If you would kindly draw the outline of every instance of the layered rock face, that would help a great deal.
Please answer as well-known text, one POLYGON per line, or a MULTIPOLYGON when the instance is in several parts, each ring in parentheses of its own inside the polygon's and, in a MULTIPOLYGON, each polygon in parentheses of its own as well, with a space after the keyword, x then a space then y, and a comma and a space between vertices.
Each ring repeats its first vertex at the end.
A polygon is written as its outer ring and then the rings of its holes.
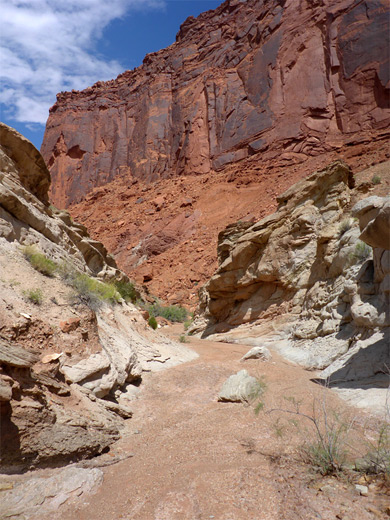
POLYGON ((137 389, 132 383, 140 381, 143 370, 152 370, 192 358, 193 354, 149 328, 137 309, 123 300, 114 305, 101 302, 98 306, 85 305, 87 300, 76 296, 64 277, 56 274, 49 277, 34 269, 22 253, 24 246, 32 247, 58 266, 58 272, 62 271, 88 275, 90 280, 127 280, 100 242, 91 239, 83 226, 73 222, 67 212, 52 209, 48 203, 49 174, 42 157, 32 144, 11 128, 0 124, 0 371, 0 433, 1 465, 24 469, 37 464, 58 464, 99 454, 117 439, 124 419, 132 416, 129 404, 137 389))
POLYGON ((285 356, 309 368, 326 369, 322 375, 335 381, 345 381, 368 378, 385 373, 390 362, 390 330, 389 269, 390 231, 389 198, 376 196, 363 199, 352 207, 352 189, 354 181, 350 170, 343 162, 337 162, 301 181, 278 197, 279 206, 277 212, 250 226, 240 223, 220 233, 218 252, 220 267, 202 290, 199 316, 193 325, 192 332, 202 331, 203 335, 246 342, 251 345, 268 345, 282 352, 285 356))
POLYGON ((92 188, 106 183, 116 177, 139 178, 148 181, 179 175, 208 173, 257 153, 264 160, 282 156, 300 161, 306 157, 386 134, 389 124, 388 6, 384 0, 358 2, 354 0, 289 1, 227 0, 217 9, 187 20, 182 24, 175 43, 166 49, 147 55, 141 67, 121 74, 115 81, 100 82, 85 90, 59 94, 48 119, 42 151, 53 178, 52 197, 55 204, 62 207, 81 200, 92 188))

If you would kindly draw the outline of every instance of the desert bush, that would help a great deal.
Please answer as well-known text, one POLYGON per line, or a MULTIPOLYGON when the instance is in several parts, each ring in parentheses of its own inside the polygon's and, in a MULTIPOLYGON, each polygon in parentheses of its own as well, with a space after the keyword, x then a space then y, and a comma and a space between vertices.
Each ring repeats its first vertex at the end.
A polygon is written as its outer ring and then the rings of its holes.
POLYGON ((381 184, 381 177, 377 175, 374 175, 371 180, 371 182, 374 186, 375 185, 381 184))
MULTIPOLYGON (((284 415, 296 416, 298 420, 291 419, 290 423, 294 425, 302 436, 303 440, 299 450, 302 460, 323 475, 339 474, 343 470, 349 453, 348 448, 348 440, 354 421, 332 409, 328 406, 324 395, 322 400, 314 399, 310 413, 302 410, 302 402, 292 397, 284 398, 288 405, 284 408, 273 408, 264 412, 268 414, 278 412, 284 415), (309 427, 304 426, 299 419, 303 419, 309 427)), ((280 416, 274 426, 277 436, 283 436, 285 427, 281 422, 280 416)), ((260 401, 256 403, 255 413, 264 408, 264 403, 260 401)))
POLYGON ((22 248, 22 252, 25 257, 29 262, 33 268, 42 274, 49 277, 53 277, 57 269, 57 264, 53 261, 48 258, 43 254, 37 251, 34 246, 26 246, 22 248))
POLYGON ((42 291, 38 288, 34 288, 36 289, 31 289, 23 291, 24 296, 28 299, 27 300, 36 305, 41 305, 41 304, 43 300, 43 296, 42 291))
POLYGON ((124 300, 126 301, 130 301, 133 303, 137 302, 138 295, 133 282, 129 281, 130 282, 120 281, 115 281, 114 284, 116 289, 124 300))
POLYGON ((345 233, 352 228, 352 223, 351 219, 345 219, 340 223, 339 228, 339 237, 340 237, 345 233))
POLYGON ((154 330, 156 330, 158 325, 156 318, 153 316, 152 316, 148 319, 148 323, 150 327, 154 330))
MULTIPOLYGON (((265 411, 266 414, 281 413, 273 425, 274 432, 280 438, 284 437, 287 424, 282 422, 282 417, 286 415, 296 417, 287 421, 297 429, 302 439, 299 451, 302 460, 324 476, 329 475, 338 475, 345 471, 350 478, 354 462, 356 471, 366 474, 374 474, 382 478, 386 486, 390 487, 390 386, 389 388, 384 420, 378 422, 375 426, 369 442, 366 441, 366 449, 362 440, 363 432, 355 427, 358 422, 346 412, 341 412, 334 409, 328 404, 325 393, 319 398, 313 398, 311 410, 303 410, 303 402, 291 397, 285 397, 287 405, 283 407, 273 408, 265 411)), ((258 396, 255 400, 255 413, 257 414, 265 407, 263 402, 258 396)), ((260 397, 265 390, 260 390, 260 397)))
POLYGON ((378 475, 382 477, 389 488, 390 486, 390 386, 388 387, 384 419, 377 423, 374 435, 370 434, 370 440, 366 442, 367 453, 360 459, 356 463, 356 469, 361 472, 378 475))
POLYGON ((254 409, 256 415, 258 415, 262 409, 263 410, 265 405, 262 399, 265 392, 267 388, 267 385, 264 376, 256 377, 257 381, 256 385, 249 396, 249 402, 254 404, 255 408, 254 409))
POLYGON ((73 288, 76 298, 87 304, 87 305, 93 309, 97 309, 101 306, 103 302, 112 303, 118 303, 121 297, 117 289, 114 284, 105 283, 98 280, 78 271, 67 263, 63 262, 58 269, 59 274, 66 283, 73 288))
POLYGON ((356 461, 356 468, 358 471, 370 474, 381 475, 390 485, 390 424, 387 422, 380 423, 377 431, 376 431, 374 439, 368 442, 367 445, 368 450, 366 455, 360 459, 356 461))
POLYGON ((372 248, 364 242, 358 240, 355 246, 354 252, 350 254, 350 259, 351 263, 360 263, 366 260, 370 257, 372 252, 372 248))
POLYGON ((181 336, 180 334, 179 341, 179 342, 184 343, 189 343, 189 341, 187 337, 183 334, 181 336))
POLYGON ((145 307, 149 311, 150 316, 158 317, 159 316, 164 318, 172 322, 184 322, 186 319, 188 314, 186 309, 180 306, 175 305, 167 306, 163 306, 160 302, 156 301, 156 302, 145 307))

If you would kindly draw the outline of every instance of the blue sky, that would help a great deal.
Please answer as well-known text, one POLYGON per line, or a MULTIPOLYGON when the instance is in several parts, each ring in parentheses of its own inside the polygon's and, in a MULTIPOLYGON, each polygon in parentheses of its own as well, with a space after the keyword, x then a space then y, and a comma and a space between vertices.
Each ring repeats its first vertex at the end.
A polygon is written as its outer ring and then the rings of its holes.
POLYGON ((0 9, 2 20, 0 35, 0 119, 18 130, 40 148, 49 108, 55 101, 55 96, 60 91, 85 88, 97 81, 114 78, 123 71, 139 66, 147 53, 156 51, 173 43, 180 24, 189 16, 196 16, 202 12, 218 7, 223 0, 0 0, 0 9))

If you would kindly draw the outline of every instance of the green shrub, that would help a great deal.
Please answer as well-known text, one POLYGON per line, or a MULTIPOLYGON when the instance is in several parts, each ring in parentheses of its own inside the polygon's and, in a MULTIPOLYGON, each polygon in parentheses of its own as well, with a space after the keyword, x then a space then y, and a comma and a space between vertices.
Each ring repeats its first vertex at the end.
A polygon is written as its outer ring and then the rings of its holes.
MULTIPOLYGON (((308 464, 316 471, 324 475, 338 474, 344 470, 346 461, 349 454, 348 451, 350 434, 354 424, 354 421, 332 409, 327 405, 325 394, 321 400, 314 399, 311 411, 307 413, 301 410, 302 401, 297 400, 293 397, 284 398, 289 403, 286 408, 272 408, 265 413, 270 414, 276 412, 289 415, 296 416, 298 420, 293 419, 288 421, 297 428, 302 437, 303 442, 300 448, 300 453, 304 462, 308 464), (302 426, 300 419, 307 421, 308 427, 302 426)), ((277 435, 283 435, 283 425, 281 425, 278 417, 276 431, 277 435)))
POLYGON ((189 341, 187 337, 183 334, 181 336, 180 334, 179 341, 179 342, 184 343, 189 343, 189 341))
POLYGON ((48 258, 43 254, 37 251, 34 246, 25 246, 22 250, 24 256, 29 262, 33 268, 42 274, 49 277, 53 277, 57 269, 57 264, 53 261, 48 258))
POLYGON ((112 303, 118 303, 121 297, 117 289, 114 284, 105 283, 98 280, 78 271, 68 264, 64 262, 59 266, 58 271, 63 280, 72 287, 75 292, 77 298, 84 302, 93 309, 99 308, 103 302, 112 303))
POLYGON ((384 479, 384 480, 390 484, 390 423, 387 421, 379 423, 374 440, 370 441, 368 444, 368 453, 361 459, 356 462, 356 469, 359 471, 370 474, 381 475, 384 479))
POLYGON ((363 242, 359 240, 356 244, 353 253, 351 253, 350 258, 351 262, 355 263, 359 263, 362 262, 367 259, 371 256, 372 249, 370 246, 363 242))
POLYGON ((180 306, 173 305, 169 306, 164 306, 157 302, 153 303, 155 304, 151 304, 146 307, 150 315, 155 317, 159 316, 164 318, 172 322, 184 322, 186 319, 188 314, 186 309, 180 306))
POLYGON ((149 326, 153 329, 156 330, 158 325, 156 318, 153 316, 151 316, 148 321, 149 326))
POLYGON ((377 175, 374 175, 371 180, 371 182, 374 186, 375 185, 381 184, 381 177, 377 175))
POLYGON ((34 289, 31 289, 23 291, 24 296, 32 303, 37 305, 41 304, 43 300, 43 296, 42 291, 38 288, 34 289))
POLYGON ((256 416, 264 407, 264 403, 262 399, 259 398, 264 394, 264 393, 267 388, 267 384, 266 384, 264 376, 262 376, 257 378, 256 386, 254 388, 249 397, 249 401, 254 404, 255 408, 254 408, 256 416))
POLYGON ((337 441, 328 445, 320 441, 316 442, 308 442, 301 447, 301 452, 302 458, 306 463, 310 464, 313 468, 324 476, 341 473, 344 468, 347 456, 347 453, 342 444, 337 441))
POLYGON ((130 282, 120 281, 115 281, 114 284, 117 290, 121 296, 125 301, 130 301, 133 303, 137 302, 138 294, 133 283, 129 281, 130 282))

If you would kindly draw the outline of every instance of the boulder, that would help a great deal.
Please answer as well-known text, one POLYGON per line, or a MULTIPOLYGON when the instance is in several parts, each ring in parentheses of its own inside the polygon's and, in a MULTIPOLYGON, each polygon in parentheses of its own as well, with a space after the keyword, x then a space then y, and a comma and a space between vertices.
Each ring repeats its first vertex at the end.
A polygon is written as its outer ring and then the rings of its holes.
POLYGON ((250 376, 246 370, 242 370, 231 376, 224 383, 218 397, 218 401, 243 402, 247 402, 261 394, 261 387, 258 381, 255 377, 250 376))
POLYGON ((67 361, 61 366, 60 370, 64 375, 66 380, 72 383, 79 383, 93 376, 101 375, 109 369, 110 365, 110 361, 106 354, 102 352, 90 356, 73 365, 69 365, 67 361))

